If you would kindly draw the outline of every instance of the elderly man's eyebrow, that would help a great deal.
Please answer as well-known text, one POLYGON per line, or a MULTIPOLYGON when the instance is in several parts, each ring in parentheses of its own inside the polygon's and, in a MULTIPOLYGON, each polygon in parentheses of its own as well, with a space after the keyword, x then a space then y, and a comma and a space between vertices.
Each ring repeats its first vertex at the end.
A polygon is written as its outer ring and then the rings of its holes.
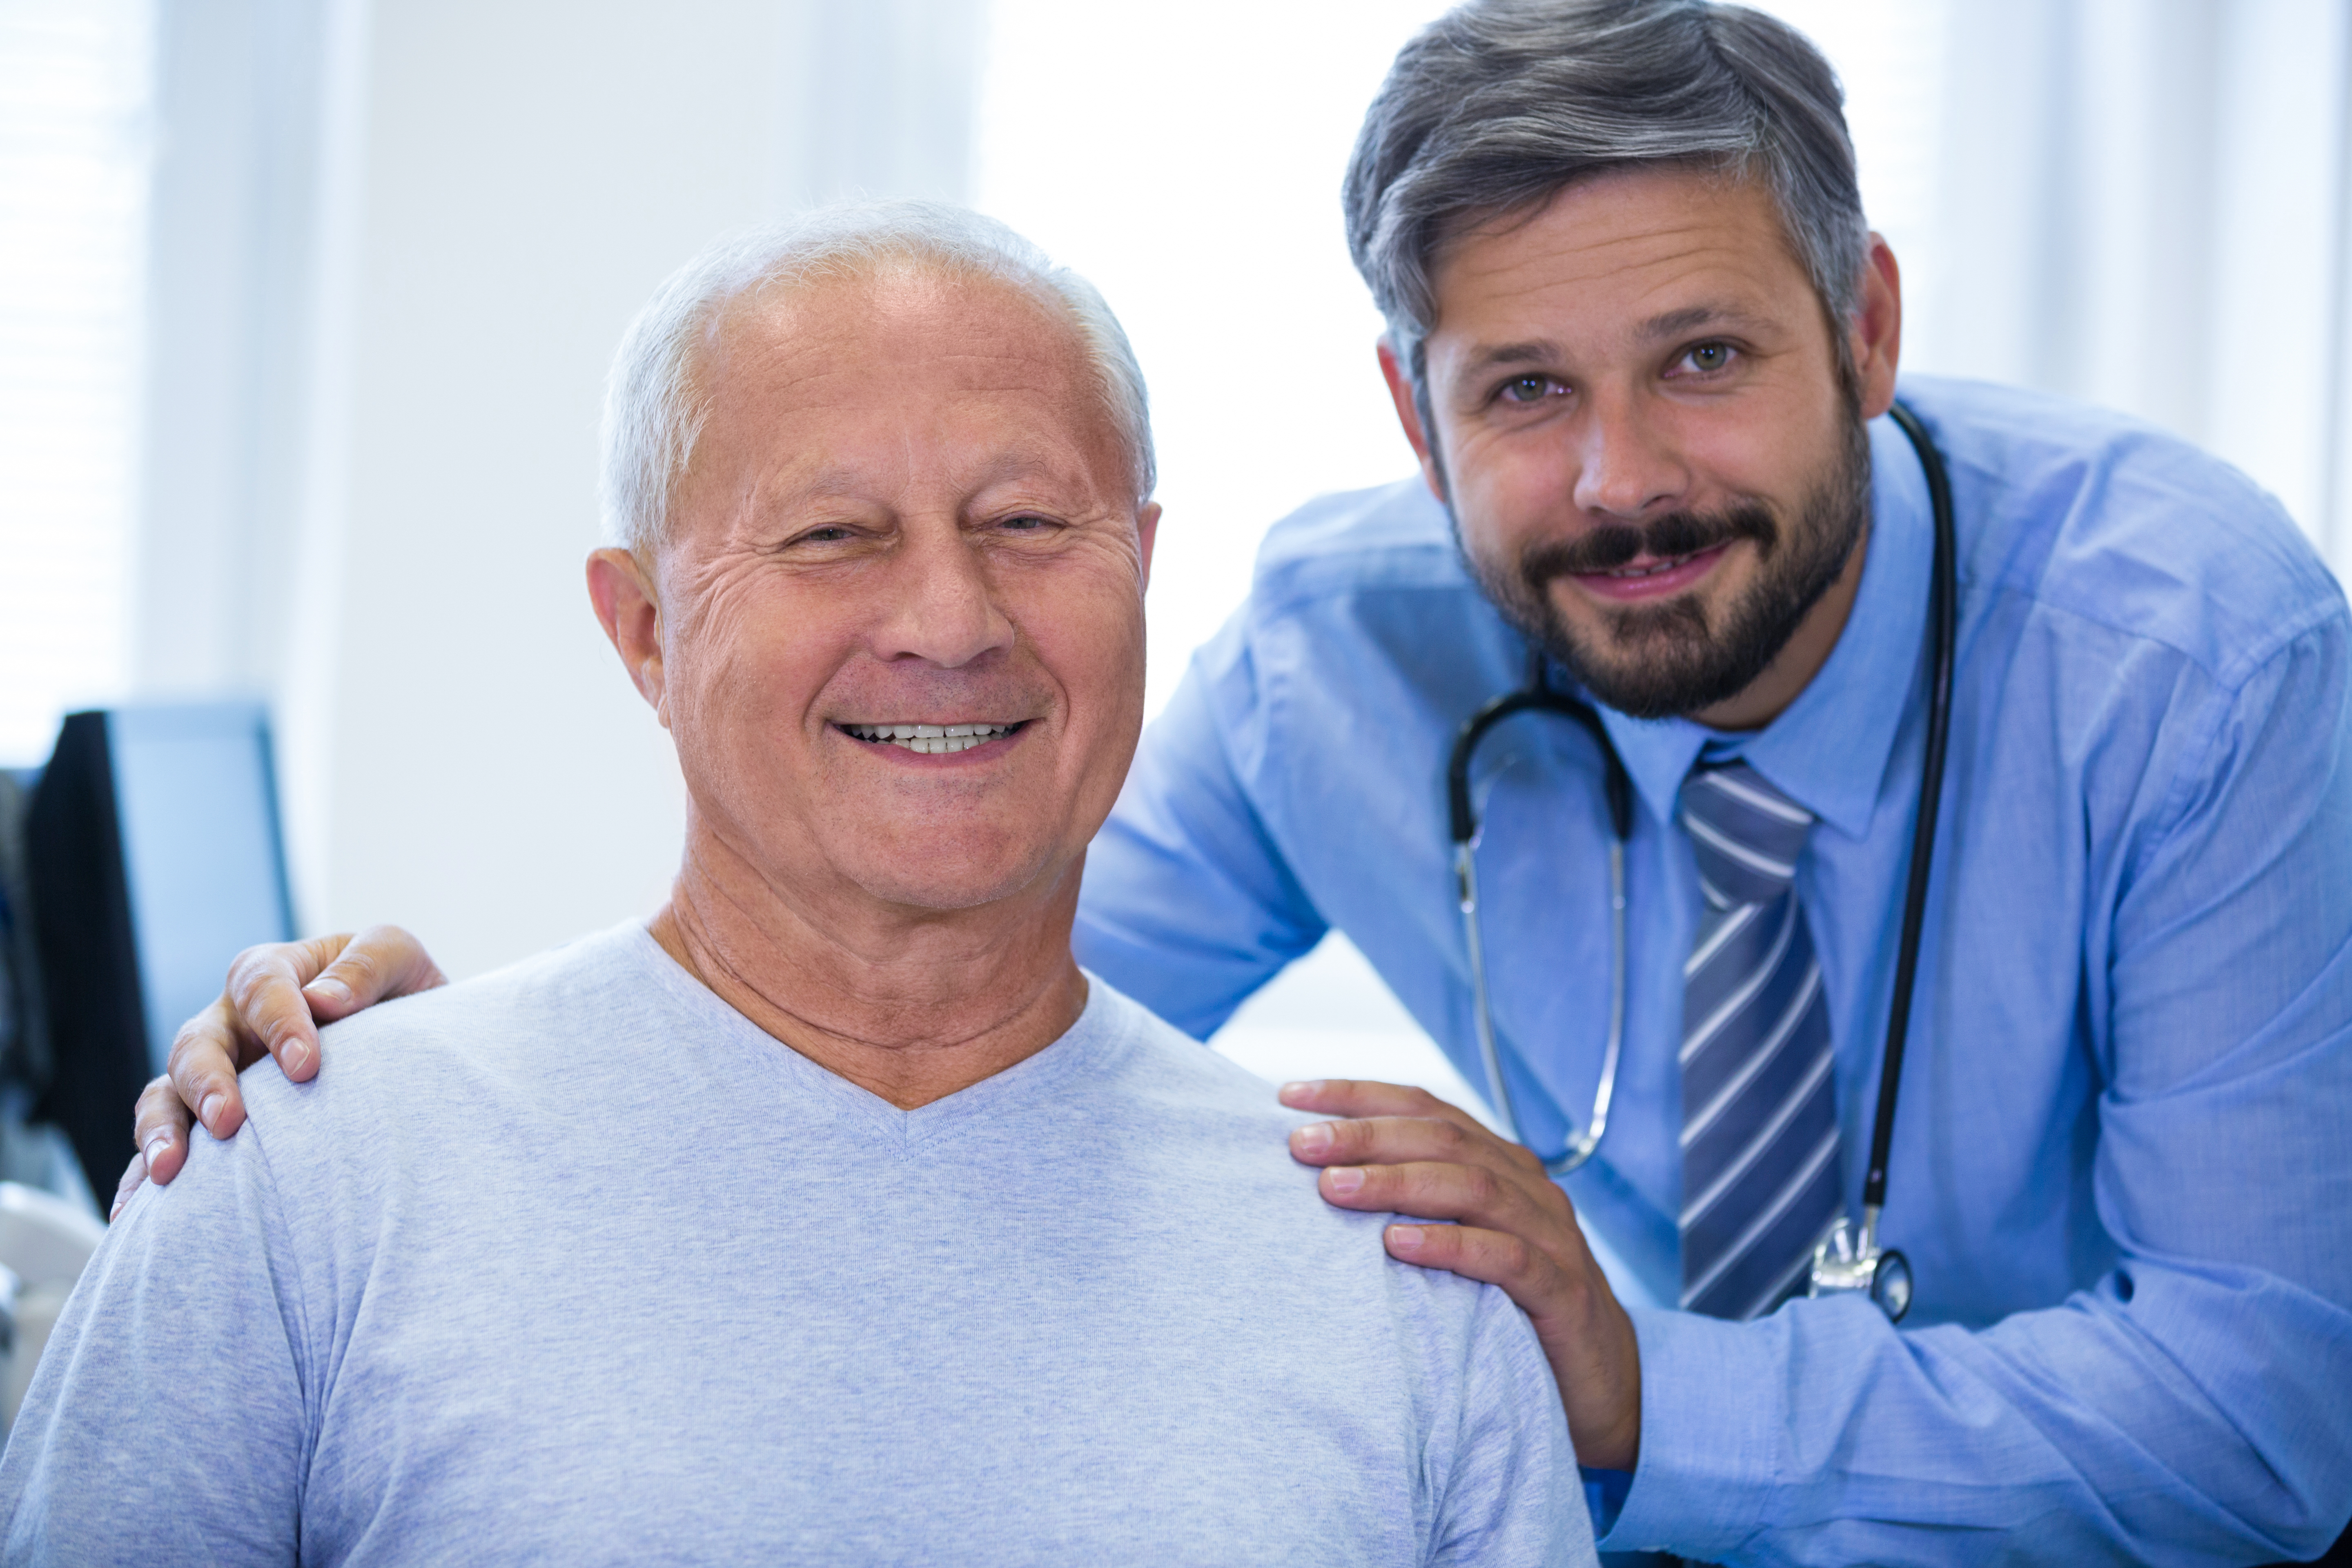
POLYGON ((820 464, 794 476, 780 493, 781 499, 798 500, 856 492, 863 488, 861 476, 856 468, 845 465, 820 464))
MULTIPOLYGON (((768 507, 787 514, 796 508, 835 500, 866 501, 887 499, 875 495, 876 475, 856 466, 820 460, 779 485, 768 499, 768 507)), ((1069 451, 1051 442, 1013 443, 1001 448, 960 476, 961 483, 975 490, 1024 479, 1067 482, 1071 478, 1069 451)))

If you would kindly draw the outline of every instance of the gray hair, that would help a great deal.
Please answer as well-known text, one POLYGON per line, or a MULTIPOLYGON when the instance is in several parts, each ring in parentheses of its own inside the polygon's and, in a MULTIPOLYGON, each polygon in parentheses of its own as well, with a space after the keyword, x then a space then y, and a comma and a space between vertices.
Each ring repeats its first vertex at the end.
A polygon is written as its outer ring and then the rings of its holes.
POLYGON ((1749 8, 1704 0, 1471 0, 1433 24, 1402 49, 1368 113, 1353 152, 1343 188, 1350 254, 1387 321, 1391 345, 1418 389, 1425 377, 1425 337, 1436 320, 1431 274, 1436 252, 1472 222, 1530 206, 1591 172, 1633 166, 1696 166, 1759 180, 1774 201, 1793 247, 1830 318, 1842 367, 1849 356, 1840 324, 1857 308, 1867 237, 1839 84, 1826 59, 1793 27, 1749 8))
POLYGON ((956 277, 996 280, 1025 291, 1066 316, 1098 381, 1103 405, 1130 458, 1137 500, 1148 500, 1157 479, 1144 379, 1124 331, 1098 291, 1076 273, 1054 265, 1041 249, 997 220, 941 201, 893 201, 829 206, 720 239, 667 279, 625 331, 608 379, 603 421, 601 506, 606 542, 645 555, 660 542, 676 485, 686 470, 709 410, 697 380, 699 361, 729 305, 747 293, 772 288, 802 289, 905 266, 956 277))

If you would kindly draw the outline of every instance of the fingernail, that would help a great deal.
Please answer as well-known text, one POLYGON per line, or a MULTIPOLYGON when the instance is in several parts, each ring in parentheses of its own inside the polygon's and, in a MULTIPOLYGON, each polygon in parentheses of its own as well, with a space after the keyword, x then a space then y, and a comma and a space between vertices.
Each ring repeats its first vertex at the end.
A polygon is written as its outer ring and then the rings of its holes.
POLYGON ((143 1151, 143 1157, 152 1171, 163 1152, 169 1149, 172 1141, 169 1133, 163 1133, 149 1141, 143 1151))
POLYGON ((213 1131, 215 1119, 226 1105, 226 1094, 220 1090, 205 1096, 199 1110, 199 1119, 205 1126, 208 1131, 213 1131))
POLYGON ((337 1003, 348 1003, 351 999, 352 994, 348 986, 339 979, 322 978, 310 984, 305 990, 323 1000, 337 1003))
POLYGON ((1365 1173, 1361 1168, 1338 1167, 1326 1172, 1331 1189, 1336 1194, 1342 1196, 1353 1195, 1364 1185, 1365 1173))
POLYGON ((308 1065, 311 1058, 310 1047, 305 1043, 297 1041, 288 1045, 283 1050, 281 1058, 284 1069, 289 1074, 300 1070, 308 1065))
POLYGON ((1285 1101, 1289 1101, 1310 1097, 1321 1089, 1320 1080, 1298 1080, 1284 1083, 1278 1091, 1278 1098, 1285 1101))
POLYGON ((1334 1130, 1328 1123, 1318 1123, 1297 1129, 1292 1135, 1294 1145, 1298 1152, 1308 1155, 1318 1155, 1328 1152, 1334 1142, 1334 1130))
POLYGON ((124 1200, 118 1197, 110 1207, 108 1218, 110 1225, 118 1218, 123 1207, 124 1200))
POLYGON ((1423 1227, 1395 1226, 1390 1227, 1386 1233, 1390 1246, 1396 1250, 1408 1252, 1420 1250, 1425 1237, 1423 1227))

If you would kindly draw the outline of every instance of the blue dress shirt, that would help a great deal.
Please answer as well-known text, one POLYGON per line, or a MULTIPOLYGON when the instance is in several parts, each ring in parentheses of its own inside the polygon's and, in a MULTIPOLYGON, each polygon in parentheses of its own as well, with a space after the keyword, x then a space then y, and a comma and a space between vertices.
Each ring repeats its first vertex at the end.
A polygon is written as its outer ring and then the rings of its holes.
MULTIPOLYGON (((2154 430, 2098 411, 1998 387, 1907 378, 1903 390, 1948 457, 1958 514, 1959 621, 1950 759, 1881 1237, 1911 1259, 1917 1300, 1899 1331, 1861 1300, 1800 1300, 1748 1326, 1636 1307, 1644 1398, 1640 1468, 1596 1510, 1604 1549, 1662 1548, 1708 1560, 1830 1563, 1973 1562, 2017 1550, 2046 1562, 2254 1562, 2316 1553, 2352 1514, 2352 630, 2342 593, 2274 502, 2232 469, 2154 430)), ((1523 684, 1527 650, 1468 581, 1441 508, 1418 482, 1314 501, 1270 532, 1245 605, 1193 661, 1090 855, 1077 931, 1081 961, 1198 1037, 1333 926, 1345 931, 1473 1083, 1481 1080, 1444 818, 1444 769, 1457 726, 1484 700, 1523 684)), ((1829 994, 1849 1205, 1859 1206, 1924 742, 1931 521, 1922 468, 1897 429, 1874 425, 1874 519, 1861 589, 1836 649, 1804 693, 1767 729, 1744 736, 1605 715, 1641 799, 1628 852, 1630 986, 1624 1059, 1606 1142, 1567 1187, 1582 1215, 1662 1301, 1678 1284, 1681 973, 1702 905, 1676 792, 1703 745, 1736 753, 1819 817, 1797 879, 1829 994)), ((1530 715, 1507 723, 1480 753, 1481 890, 1496 1022, 1525 1137, 1549 1155, 1589 1113, 1600 1070, 1612 966, 1597 748, 1573 725, 1530 715)))

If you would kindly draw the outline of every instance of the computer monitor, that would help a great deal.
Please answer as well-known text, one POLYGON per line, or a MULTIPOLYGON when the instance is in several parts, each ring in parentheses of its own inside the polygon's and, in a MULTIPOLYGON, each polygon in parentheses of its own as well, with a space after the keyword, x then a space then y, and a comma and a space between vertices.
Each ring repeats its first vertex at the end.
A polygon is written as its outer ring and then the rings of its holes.
POLYGON ((26 815, 26 861, 50 1041, 51 1079, 35 1112, 64 1127, 94 1189, 104 1193, 131 1152, 134 1102, 143 1082, 164 1068, 177 1026, 217 995, 231 958, 248 944, 290 939, 293 928, 277 807, 268 718, 257 703, 134 706, 69 715, 26 815))

